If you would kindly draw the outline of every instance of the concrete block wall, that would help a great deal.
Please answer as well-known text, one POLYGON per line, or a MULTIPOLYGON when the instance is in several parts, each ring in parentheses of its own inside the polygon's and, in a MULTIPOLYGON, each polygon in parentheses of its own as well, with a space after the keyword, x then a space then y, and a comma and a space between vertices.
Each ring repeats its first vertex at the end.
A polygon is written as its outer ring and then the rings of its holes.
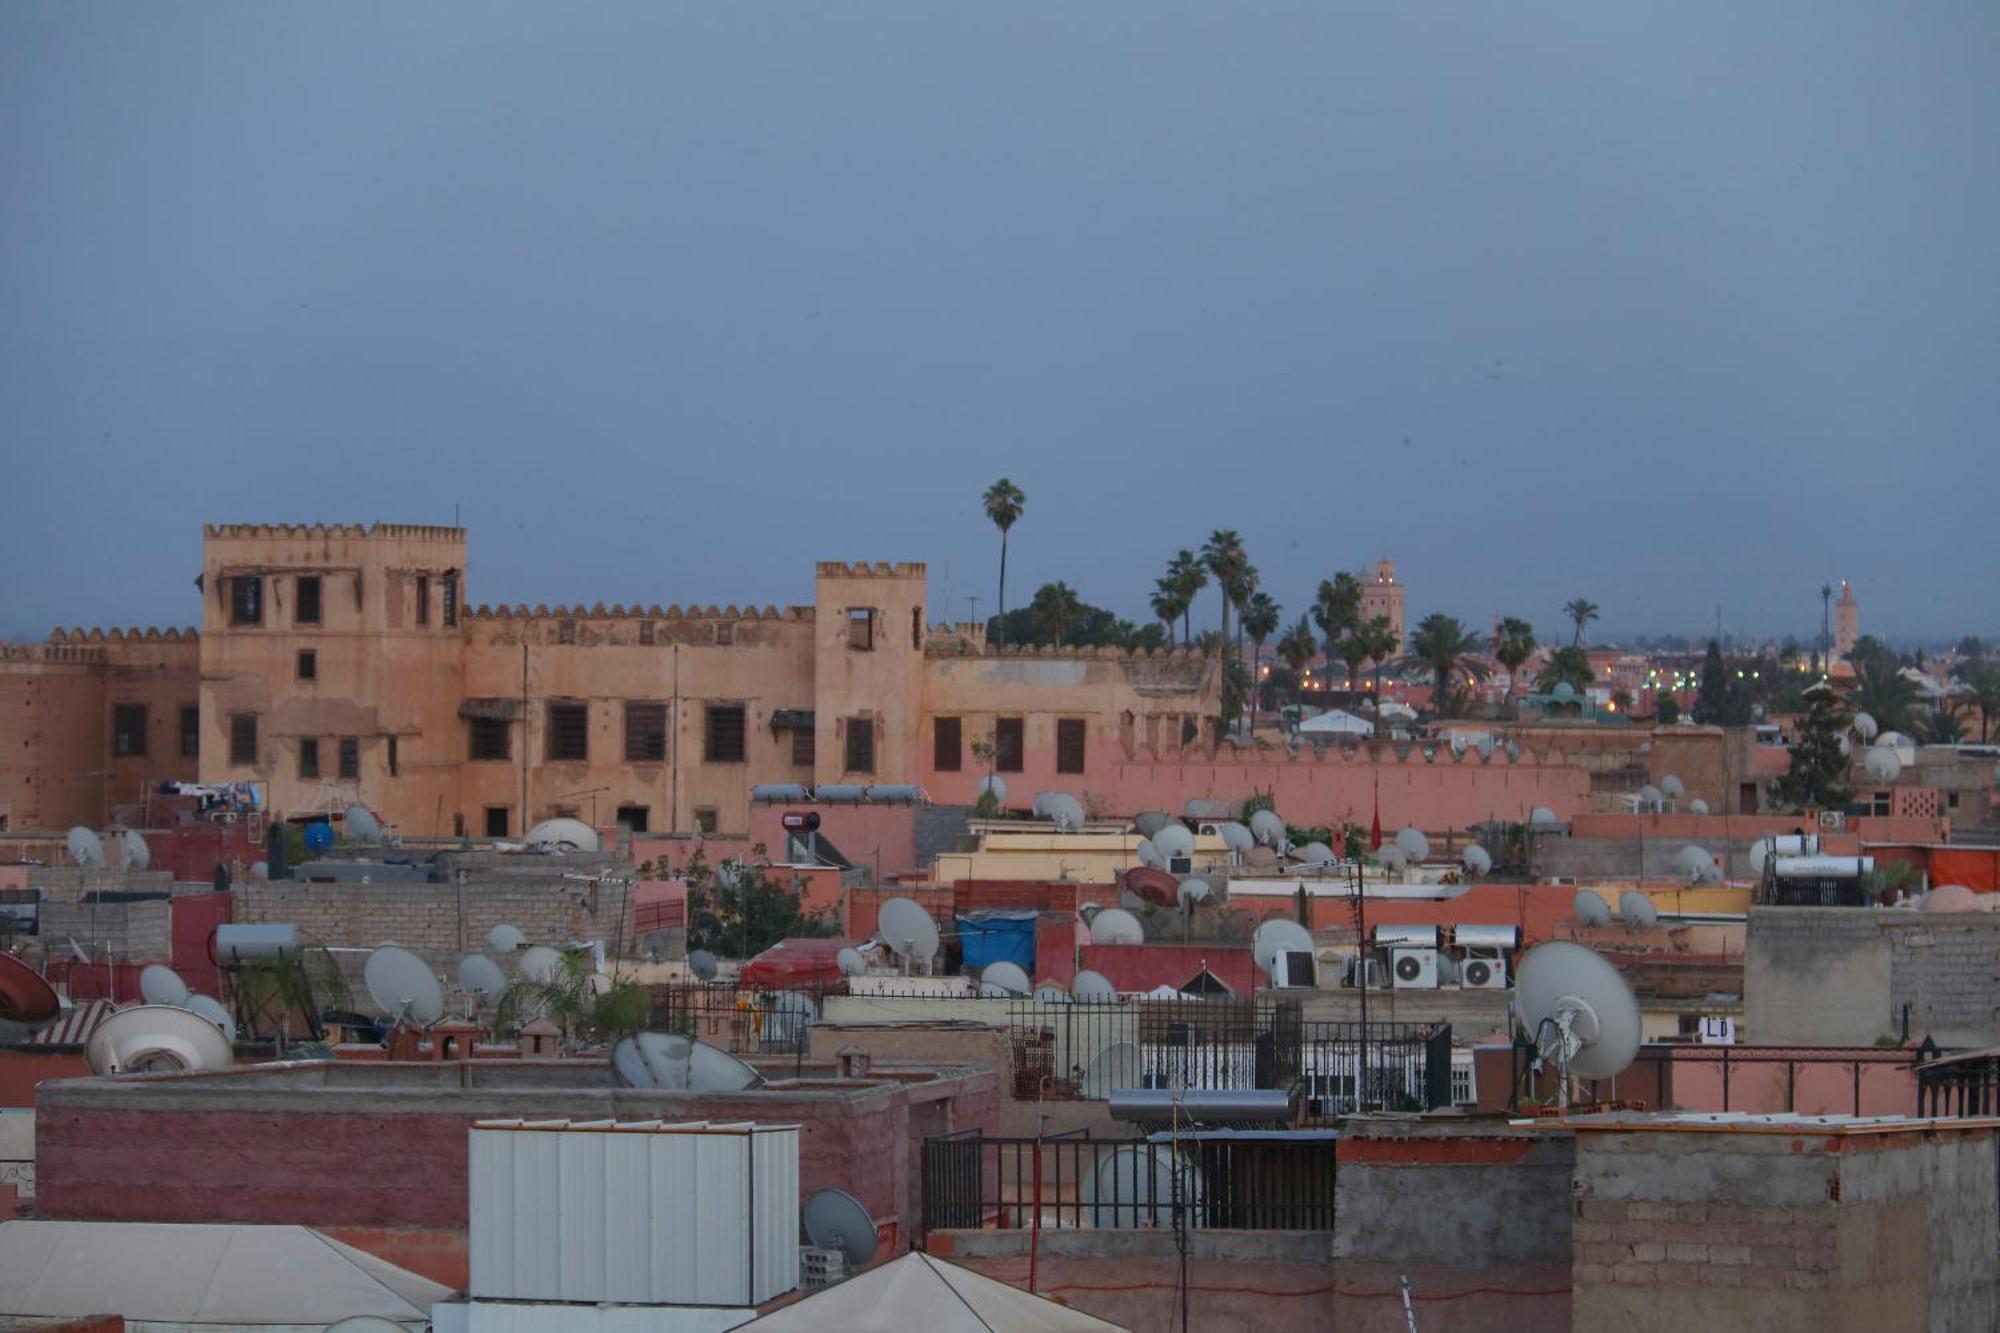
POLYGON ((1987 913, 1910 916, 1895 913, 1886 932, 1891 951, 1890 1012, 1898 1031, 1906 1004, 1912 1036, 1931 1035, 1946 1046, 1985 1046, 2000 1041, 2000 919, 1987 913))
POLYGON ((41 943, 52 951, 63 947, 69 939, 97 950, 96 956, 150 961, 165 960, 171 956, 171 913, 169 901, 163 898, 137 901, 100 903, 44 902, 40 909, 41 943))
POLYGON ((962 806, 919 806, 915 812, 914 844, 917 864, 927 866, 941 852, 955 850, 959 839, 968 832, 968 807, 962 806))
POLYGON ((1912 1037, 1929 1034, 1945 1046, 1982 1046, 2000 1043, 2000 915, 1980 913, 1938 915, 1880 909, 1753 907, 1745 937, 1745 1037, 1761 1044, 1872 1045, 1883 1037, 1900 1035, 1906 1005, 1912 1037))
POLYGON ((621 942, 628 955, 639 948, 632 929, 630 896, 625 886, 616 882, 595 883, 552 879, 525 882, 400 885, 319 884, 244 884, 235 888, 237 922, 291 922, 310 939, 332 948, 367 948, 392 941, 442 966, 467 952, 483 948, 492 926, 505 922, 517 926, 531 942, 559 944, 571 940, 603 939, 609 952, 621 942))

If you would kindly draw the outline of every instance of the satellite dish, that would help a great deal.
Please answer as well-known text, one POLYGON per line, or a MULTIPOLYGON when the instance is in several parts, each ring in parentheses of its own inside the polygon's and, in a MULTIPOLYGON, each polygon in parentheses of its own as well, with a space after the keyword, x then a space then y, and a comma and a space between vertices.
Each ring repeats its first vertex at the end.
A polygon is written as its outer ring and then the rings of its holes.
POLYGON ((1036 987, 1032 997, 1036 1002, 1044 1004, 1057 1004, 1068 1003, 1070 999, 1069 993, 1057 983, 1046 982, 1036 987))
POLYGON ((865 1268, 875 1255, 878 1243, 877 1228, 864 1206, 851 1195, 837 1188, 821 1188, 809 1197, 802 1211, 802 1225, 813 1247, 839 1250, 844 1255, 848 1272, 853 1273, 865 1268))
POLYGON ((1554 810, 1546 806, 1539 805, 1532 808, 1528 822, 1531 827, 1551 827, 1559 825, 1561 821, 1554 810))
POLYGON ((1475 747, 1482 758, 1491 759, 1497 747, 1494 738, 1490 733, 1481 737, 1477 742, 1475 747))
POLYGON ((1708 868, 1715 865, 1712 855, 1704 848, 1697 844, 1687 844, 1678 852, 1676 864, 1683 875, 1698 877, 1708 868))
POLYGON ((204 1070, 227 1067, 233 1060, 233 1049, 227 1037, 211 1020, 182 1008, 146 1004, 116 1011, 103 1020, 91 1035, 84 1054, 91 1069, 96 1075, 204 1070))
POLYGON ((1066 832, 1077 832, 1083 828, 1086 818, 1086 814, 1081 804, 1071 797, 1063 797, 1061 802, 1052 807, 1050 817, 1059 831, 1066 832))
POLYGON ((488 938, 489 947, 494 953, 507 954, 512 953, 522 948, 526 943, 526 937, 519 929, 510 924, 503 923, 495 926, 490 930, 488 938))
POLYGON ((1515 1012, 1543 1054, 1556 1063, 1562 1076, 1562 1106, 1567 1110, 1569 1074, 1595 1079, 1613 1077, 1631 1065, 1637 1054, 1641 1035, 1640 1011, 1629 986, 1610 963, 1587 948, 1565 941, 1550 941, 1537 946, 1522 957, 1516 972, 1515 1012))
POLYGON ((1093 919, 1097 913, 1103 910, 1102 905, 1094 901, 1085 901, 1078 906, 1078 916, 1087 924, 1093 919))
POLYGON ((1175 822, 1167 825, 1154 834, 1151 840, 1155 849, 1170 861, 1175 857, 1191 857, 1195 849, 1195 836, 1185 825, 1175 822))
POLYGON ((1274 810, 1264 809, 1251 814, 1248 826, 1256 842, 1264 846, 1274 848, 1284 841, 1286 834, 1286 823, 1274 810))
POLYGON ((1098 1228, 1171 1228, 1175 1223, 1175 1199, 1186 1210, 1197 1210, 1201 1193, 1201 1180, 1194 1166, 1168 1150, 1151 1144, 1121 1146, 1099 1157, 1095 1169, 1080 1182, 1079 1201, 1090 1210, 1091 1225, 1098 1228))
POLYGON ((203 994, 191 994, 184 1007, 188 1010, 214 1024, 233 1045, 237 1032, 235 1021, 225 1006, 213 997, 203 994))
POLYGON ((257 881, 269 882, 269 869, 268 862, 260 860, 251 864, 250 873, 257 881))
POLYGON ((549 853, 596 852, 601 850, 601 841, 596 831, 587 824, 574 818, 560 817, 542 821, 530 828, 523 843, 532 850, 549 853))
POLYGON ((1678 801, 1685 795, 1685 788, 1683 782, 1677 775, 1668 774, 1663 776, 1659 784, 1660 791, 1666 798, 1678 801))
POLYGON ((1978 896, 1967 886, 1956 884, 1941 885, 1924 896, 1919 910, 1926 913, 1951 913, 1975 911, 1980 907, 1978 896))
POLYGON ((840 949, 836 955, 836 965, 843 976, 861 976, 866 970, 866 961, 858 949, 848 946, 840 949))
POLYGON ((1902 768, 1901 758, 1895 749, 1879 744, 1868 747, 1863 754, 1863 767, 1870 778, 1879 782, 1893 782, 1899 775, 1902 768))
POLYGON ((995 802, 1004 804, 1007 794, 1007 787, 1005 781, 997 775, 990 774, 981 779, 978 788, 978 794, 983 797, 990 796, 995 802))
POLYGON ((713 954, 705 950, 696 950, 689 953, 686 958, 686 963, 691 975, 699 981, 706 983, 715 979, 719 969, 718 961, 713 954))
POLYGON ((1627 890, 1621 896, 1619 904, 1619 915, 1627 926, 1636 929, 1652 928, 1658 921, 1657 909, 1651 898, 1637 890, 1627 890))
POLYGON ((81 868, 98 869, 105 865, 105 855, 101 841, 96 833, 82 825, 70 829, 66 837, 67 848, 74 862, 81 868))
POLYGON ((1855 713, 1852 723, 1852 729, 1864 742, 1874 740, 1878 734, 1879 727, 1872 715, 1864 711, 1855 713))
POLYGON ((143 871, 150 865, 150 848, 142 834, 135 830, 126 830, 123 834, 128 869, 134 871, 143 871))
POLYGON ((612 1067, 621 1081, 631 1087, 675 1091, 730 1092, 745 1091, 761 1086, 765 1080, 757 1070, 725 1051, 679 1034, 645 1031, 623 1038, 613 1046, 612 1067))
POLYGON ((1040 818, 1048 817, 1048 803, 1052 794, 1048 792, 1041 792, 1036 795, 1031 803, 1030 812, 1033 817, 1040 818))
POLYGON ((1408 854, 1398 845, 1391 843, 1378 853, 1377 858, 1384 869, 1396 874, 1402 874, 1409 862, 1408 854))
POLYGON ((1142 1087, 1144 1066, 1142 1053, 1136 1042, 1120 1040, 1107 1044, 1086 1061, 1081 1071, 1080 1090, 1085 1098, 1106 1101, 1114 1090, 1142 1087))
POLYGON ((1395 843, 1413 863, 1425 861, 1428 857, 1430 852, 1429 840, 1423 832, 1413 826, 1408 826, 1399 831, 1395 838, 1395 843))
POLYGON ((1143 943, 1144 939, 1143 927, 1135 916, 1121 908, 1111 908, 1099 912, 1090 923, 1092 943, 1102 945, 1131 945, 1143 943))
POLYGON ((1007 995, 1024 996, 1032 992, 1032 984, 1026 972, 1018 965, 1009 961, 997 961, 987 965, 980 973, 981 987, 995 987, 1007 995))
POLYGON ((378 818, 364 805, 356 803, 348 806, 344 814, 345 827, 350 836, 356 840, 368 843, 380 842, 383 837, 383 828, 378 818))
POLYGON ((642 949, 649 962, 658 963, 664 960, 670 943, 667 933, 660 931, 646 933, 642 942, 642 949))
POLYGON ((1648 784, 1641 787, 1636 796, 1635 809, 1640 812, 1660 812, 1664 805, 1664 798, 1661 788, 1648 784))
POLYGON ((1573 907, 1576 917, 1585 924, 1595 926, 1610 924, 1611 916, 1610 909, 1604 898, 1594 890, 1586 888, 1578 890, 1573 899, 1573 907))
POLYGON ((482 1004, 498 997, 506 988, 506 977, 500 966, 485 954, 468 954, 457 964, 456 975, 459 987, 482 1004))
POLYGON ((1108 978, 1093 970, 1085 969, 1077 972, 1071 981, 1070 994, 1074 1001, 1087 1004, 1114 1003, 1118 998, 1116 989, 1108 978))
POLYGON ((1266 920, 1257 927, 1252 938, 1253 957, 1258 967, 1267 974, 1273 971, 1277 956, 1282 953, 1314 952, 1316 947, 1311 932, 1298 922, 1285 917, 1274 917, 1266 920))
POLYGON ((1226 821, 1216 826, 1217 835, 1221 838, 1229 852, 1239 854, 1247 852, 1256 845, 1256 839, 1246 824, 1235 821, 1226 821))
POLYGON ((54 989, 40 973, 20 958, 0 951, 0 1022, 23 1025, 32 1031, 48 1025, 61 1016, 61 1001, 54 989))
POLYGON ((406 1326, 388 1319, 372 1315, 351 1316, 328 1326, 321 1333, 407 1333, 406 1326))
POLYGON ((371 952, 364 966, 364 982, 371 997, 384 1012, 397 1021, 427 1027, 443 1017, 445 1004, 443 988, 426 963, 414 953, 394 945, 383 945, 371 952))
POLYGON ((1164 813, 1156 810, 1143 812, 1136 816, 1133 827, 1143 838, 1149 838, 1170 821, 1170 817, 1164 813))
POLYGON ((153 963, 142 969, 139 979, 141 995, 145 1004, 179 1007, 186 1007, 190 994, 187 984, 173 969, 163 964, 153 963))
POLYGON ((1296 858, 1306 866, 1326 866, 1336 864, 1338 859, 1332 849, 1324 842, 1314 841, 1306 844, 1295 853, 1296 858))
POLYGON ((1190 908, 1209 899, 1213 893, 1213 887, 1207 879, 1199 876, 1190 876, 1180 882, 1177 889, 1176 898, 1179 905, 1184 908, 1190 908))
POLYGON ((1688 802, 1688 812, 1698 816, 1708 815, 1709 811, 1708 803, 1703 798, 1695 798, 1688 802))
POLYGON ((1176 903, 1181 881, 1168 871, 1150 866, 1139 866, 1124 872, 1121 882, 1124 890, 1143 902, 1161 905, 1176 903))
POLYGON ((331 823, 322 818, 308 823, 304 827, 303 840, 307 849, 315 853, 322 853, 333 847, 335 836, 331 823))
POLYGON ((1453 733, 1449 740, 1449 747, 1453 756, 1459 756, 1464 754, 1470 743, 1467 737, 1462 733, 1453 733))
POLYGON ((554 979, 561 967, 563 954, 550 946, 537 945, 526 949, 521 955, 517 963, 517 974, 525 980, 537 984, 546 984, 554 979))
POLYGON ((1480 844, 1471 844, 1465 848, 1462 857, 1462 864, 1468 873, 1474 875, 1484 875, 1492 869, 1492 855, 1480 844))
POLYGON ((894 897, 881 904, 878 914, 878 931, 890 948, 903 958, 914 963, 928 962, 935 956, 939 943, 938 924, 920 904, 906 897, 894 897))
POLYGON ((766 1044, 792 1049, 804 1046, 808 1030, 818 1017, 817 1009, 810 997, 798 991, 783 991, 770 996, 763 1026, 763 1039, 766 1044))
POLYGON ((1135 856, 1142 866, 1157 869, 1165 869, 1166 859, 1150 839, 1142 838, 1136 845, 1135 856))

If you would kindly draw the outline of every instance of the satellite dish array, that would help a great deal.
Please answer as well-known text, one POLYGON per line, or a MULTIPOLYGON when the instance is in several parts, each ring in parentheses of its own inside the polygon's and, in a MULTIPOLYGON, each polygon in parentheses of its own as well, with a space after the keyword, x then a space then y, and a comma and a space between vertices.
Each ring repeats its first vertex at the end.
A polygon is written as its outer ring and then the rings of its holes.
POLYGON ((1529 1033, 1542 1058, 1557 1065, 1559 1108, 1567 1114, 1573 1076, 1596 1079, 1613 1077, 1631 1065, 1637 1054, 1641 1035, 1640 1011, 1628 985, 1608 961, 1590 950, 1568 941, 1548 941, 1529 951, 1518 964, 1513 1004, 1515 1015, 1529 1033))
MULTIPOLYGON (((104 869, 107 864, 107 853, 103 842, 97 833, 84 826, 75 826, 68 831, 65 841, 71 857, 77 866, 87 869, 104 869)), ((120 830, 116 833, 125 854, 125 869, 132 871, 144 871, 150 864, 150 847, 143 835, 135 830, 120 830)))

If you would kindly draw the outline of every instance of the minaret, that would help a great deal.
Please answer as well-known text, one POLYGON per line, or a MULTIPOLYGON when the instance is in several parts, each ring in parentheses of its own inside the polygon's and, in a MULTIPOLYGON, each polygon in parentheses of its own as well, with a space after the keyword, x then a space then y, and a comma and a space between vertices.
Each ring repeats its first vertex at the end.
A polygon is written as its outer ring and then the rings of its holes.
POLYGON ((1837 658, 1844 659, 1848 657, 1859 636, 1859 604, 1852 587, 1845 579, 1839 584, 1839 597, 1835 604, 1834 652, 1837 658))

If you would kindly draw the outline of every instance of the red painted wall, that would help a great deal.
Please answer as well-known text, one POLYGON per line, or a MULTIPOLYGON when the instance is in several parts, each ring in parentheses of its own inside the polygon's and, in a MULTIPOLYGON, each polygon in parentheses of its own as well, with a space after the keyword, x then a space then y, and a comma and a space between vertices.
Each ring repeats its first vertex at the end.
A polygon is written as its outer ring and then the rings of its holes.
POLYGON ((0 1107, 25 1109, 34 1107, 36 1084, 45 1079, 87 1077, 90 1072, 82 1053, 50 1052, 10 1049, 0 1051, 0 1107))
POLYGON ((1180 986, 1195 976, 1204 965, 1242 997, 1249 997, 1260 982, 1251 949, 1219 945, 1185 945, 1147 944, 1143 945, 1085 945, 1080 951, 1081 967, 1101 972, 1121 992, 1147 991, 1162 985, 1180 986))

